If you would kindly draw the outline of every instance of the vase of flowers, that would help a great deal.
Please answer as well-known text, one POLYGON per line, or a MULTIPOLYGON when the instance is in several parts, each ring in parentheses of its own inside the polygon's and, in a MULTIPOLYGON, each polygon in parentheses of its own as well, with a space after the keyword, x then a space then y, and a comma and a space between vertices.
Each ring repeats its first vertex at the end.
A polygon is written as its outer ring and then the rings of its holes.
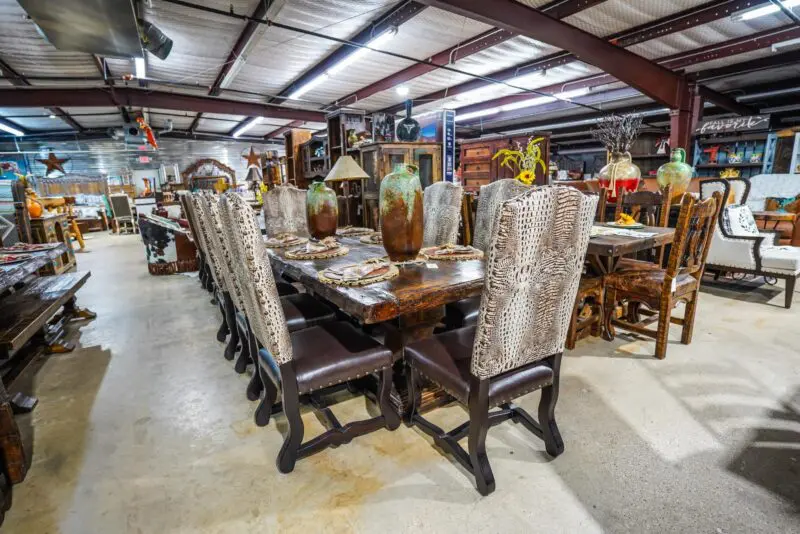
POLYGON ((641 171, 633 162, 629 151, 632 143, 637 137, 642 121, 642 117, 638 115, 626 115, 622 116, 613 114, 599 120, 596 128, 591 134, 603 144, 609 152, 609 163, 600 170, 599 177, 599 184, 608 190, 608 200, 614 202, 622 190, 632 192, 637 190, 641 177, 641 171))
POLYGON ((492 159, 502 158, 501 165, 506 167, 518 173, 514 178, 522 183, 529 186, 535 182, 537 167, 542 170, 543 175, 547 175, 547 168, 542 157, 542 149, 540 143, 545 138, 541 137, 536 138, 530 137, 527 144, 524 149, 520 143, 516 143, 517 149, 501 149, 494 155, 492 159))

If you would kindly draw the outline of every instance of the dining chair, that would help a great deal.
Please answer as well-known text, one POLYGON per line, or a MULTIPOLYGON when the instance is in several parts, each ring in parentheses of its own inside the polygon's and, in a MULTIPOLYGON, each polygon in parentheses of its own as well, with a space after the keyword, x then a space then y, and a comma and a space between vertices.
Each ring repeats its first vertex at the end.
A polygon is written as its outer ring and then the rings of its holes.
POLYGON ((423 234, 423 246, 428 247, 449 244, 455 244, 458 238, 463 190, 461 186, 445 181, 440 181, 425 188, 423 198, 424 227, 423 234))
POLYGON ((112 211, 113 217, 116 223, 119 233, 122 233, 123 225, 132 233, 138 233, 138 229, 129 196, 124 193, 119 194, 113 194, 109 195, 109 201, 112 211))
MULTIPOLYGON (((618 221, 623 212, 629 215, 636 221, 647 226, 664 227, 668 226, 671 205, 672 191, 672 185, 670 184, 659 192, 645 191, 627 192, 622 190, 617 201, 615 210, 614 221, 618 221)), ((663 266, 665 246, 661 246, 639 254, 645 256, 644 260, 629 258, 621 259, 616 270, 659 268, 663 266)))
POLYGON ((223 259, 216 256, 216 252, 211 243, 210 233, 213 231, 210 225, 210 219, 206 216, 204 203, 201 197, 201 192, 189 193, 193 211, 195 216, 205 253, 210 275, 210 290, 214 296, 215 301, 219 308, 223 318, 222 322, 216 334, 216 339, 223 343, 231 332, 227 318, 225 307, 225 299, 223 295, 227 290, 223 276, 223 259))
POLYGON ((198 260, 198 278, 202 287, 207 290, 208 274, 203 245, 190 198, 191 193, 187 191, 178 192, 178 198, 190 227, 192 238, 197 252, 198 260))
POLYGON ((237 242, 254 308, 249 320, 263 348, 259 350, 257 367, 263 379, 264 396, 256 412, 256 424, 267 424, 280 388, 282 410, 288 424, 288 430, 277 458, 277 468, 284 473, 293 471, 296 461, 330 447, 348 443, 355 437, 383 428, 395 430, 401 422, 390 403, 392 351, 358 330, 348 322, 328 322, 290 333, 276 287, 266 248, 252 209, 238 194, 225 194, 222 201, 227 203, 233 226, 231 234, 237 242), (364 420, 341 425, 332 412, 323 396, 327 389, 369 374, 377 374, 379 378, 377 399, 380 415, 364 420), (304 443, 304 426, 300 413, 301 404, 311 406, 327 424, 328 431, 304 443))
POLYGON ((683 197, 674 239, 666 268, 620 271, 605 276, 605 336, 607 340, 614 340, 615 326, 656 339, 655 357, 665 359, 670 322, 682 326, 681 343, 690 344, 699 294, 700 283, 705 267, 709 247, 722 203, 722 195, 716 191, 712 198, 697 202, 691 194, 683 197), (628 315, 624 318, 614 319, 614 310, 617 304, 628 303, 628 315), (672 317, 672 310, 680 301, 686 304, 684 315, 682 319, 672 317), (658 330, 654 331, 646 327, 656 321, 658 330), (647 306, 647 310, 640 309, 641 305, 647 306))
POLYGON ((433 437, 435 443, 452 454, 458 462, 475 476, 478 491, 484 496, 495 490, 495 482, 486 452, 485 439, 490 427, 510 419, 544 440, 547 452, 555 457, 565 449, 554 415, 558 395, 561 360, 570 318, 584 262, 598 198, 567 187, 536 187, 501 204, 489 247, 478 325, 445 332, 407 345, 404 354, 411 371, 407 372, 410 407, 406 422, 433 437), (421 416, 417 408, 420 403, 419 375, 439 385, 467 409, 470 420, 447 433, 421 416), (538 410, 538 423, 523 409, 512 404, 514 399, 537 389, 542 389, 538 410), (457 442, 468 436, 468 453, 457 442), (501 410, 489 411, 499 405, 501 410))
MULTIPOLYGON (((529 190, 531 186, 526 186, 517 180, 508 178, 498 180, 487 185, 481 186, 478 198, 478 204, 473 239, 473 246, 486 253, 488 248, 496 218, 497 211, 504 202, 529 190)), ((446 305, 445 322, 446 328, 450 329, 477 324, 481 296, 474 296, 446 305)))
POLYGON ((266 192, 263 196, 263 205, 262 209, 267 235, 274 236, 283 233, 288 233, 305 237, 309 236, 306 214, 306 197, 307 191, 299 189, 292 185, 278 185, 266 192))

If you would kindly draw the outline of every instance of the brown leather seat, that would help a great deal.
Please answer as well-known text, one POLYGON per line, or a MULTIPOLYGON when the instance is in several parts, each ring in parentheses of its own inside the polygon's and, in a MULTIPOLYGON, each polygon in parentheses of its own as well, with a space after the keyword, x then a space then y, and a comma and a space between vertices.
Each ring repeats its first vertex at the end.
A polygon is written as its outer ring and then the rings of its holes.
MULTIPOLYGON (((405 355, 408 360, 420 373, 441 386, 449 393, 464 404, 468 403, 471 379, 470 365, 476 328, 472 326, 443 333, 409 344, 405 350, 405 355)), ((551 368, 545 364, 538 362, 492 378, 489 387, 489 405, 494 406, 510 401, 528 392, 552 384, 554 374, 551 368)))
MULTIPOLYGON (((623 272, 616 272, 605 277, 605 284, 607 288, 611 287, 623 290, 627 292, 644 295, 658 295, 663 287, 666 275, 666 271, 662 269, 657 269, 651 270, 638 270, 623 272)), ((682 295, 695 289, 697 284, 696 279, 690 275, 684 274, 680 274, 676 277, 674 289, 672 292, 674 296, 682 295)))
POLYGON ((471 297, 452 303, 446 305, 446 312, 445 323, 448 328, 458 328, 477 325, 480 308, 481 296, 471 297))
MULTIPOLYGON (((293 362, 300 394, 345 382, 380 370, 392 365, 392 351, 358 330, 348 322, 330 322, 320 325, 311 327, 291 334, 293 362)), ((273 366, 265 352, 261 351, 261 357, 265 359, 269 365, 273 366)))
POLYGON ((326 322, 335 320, 335 312, 329 307, 307 293, 290 295, 281 297, 281 302, 287 326, 290 332, 305 329, 326 322))

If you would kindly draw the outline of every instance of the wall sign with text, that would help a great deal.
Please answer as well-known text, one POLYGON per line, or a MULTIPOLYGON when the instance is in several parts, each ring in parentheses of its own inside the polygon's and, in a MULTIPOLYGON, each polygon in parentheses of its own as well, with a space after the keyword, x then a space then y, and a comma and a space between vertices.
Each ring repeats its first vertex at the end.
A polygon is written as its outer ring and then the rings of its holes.
POLYGON ((695 135, 706 135, 718 133, 731 133, 752 131, 765 130, 769 129, 770 119, 770 114, 758 115, 705 120, 700 122, 695 131, 695 135))

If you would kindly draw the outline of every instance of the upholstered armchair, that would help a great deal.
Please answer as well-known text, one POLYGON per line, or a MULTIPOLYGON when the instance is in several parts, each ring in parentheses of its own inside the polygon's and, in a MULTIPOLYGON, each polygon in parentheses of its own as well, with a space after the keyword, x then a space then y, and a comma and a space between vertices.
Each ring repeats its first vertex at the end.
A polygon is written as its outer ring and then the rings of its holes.
POLYGON ((721 210, 707 259, 707 271, 715 273, 717 277, 723 273, 740 273, 786 280, 785 308, 791 307, 796 280, 800 273, 800 247, 778 246, 778 237, 777 233, 757 229, 750 207, 746 204, 750 186, 749 181, 742 179, 724 180, 720 179, 701 182, 700 187, 701 198, 709 198, 715 192, 721 192, 723 199, 729 199, 734 202, 721 210))
POLYGON ((423 203, 424 219, 423 246, 426 247, 453 244, 457 242, 461 212, 461 206, 463 194, 463 188, 450 182, 437 182, 427 187, 424 191, 423 203))

